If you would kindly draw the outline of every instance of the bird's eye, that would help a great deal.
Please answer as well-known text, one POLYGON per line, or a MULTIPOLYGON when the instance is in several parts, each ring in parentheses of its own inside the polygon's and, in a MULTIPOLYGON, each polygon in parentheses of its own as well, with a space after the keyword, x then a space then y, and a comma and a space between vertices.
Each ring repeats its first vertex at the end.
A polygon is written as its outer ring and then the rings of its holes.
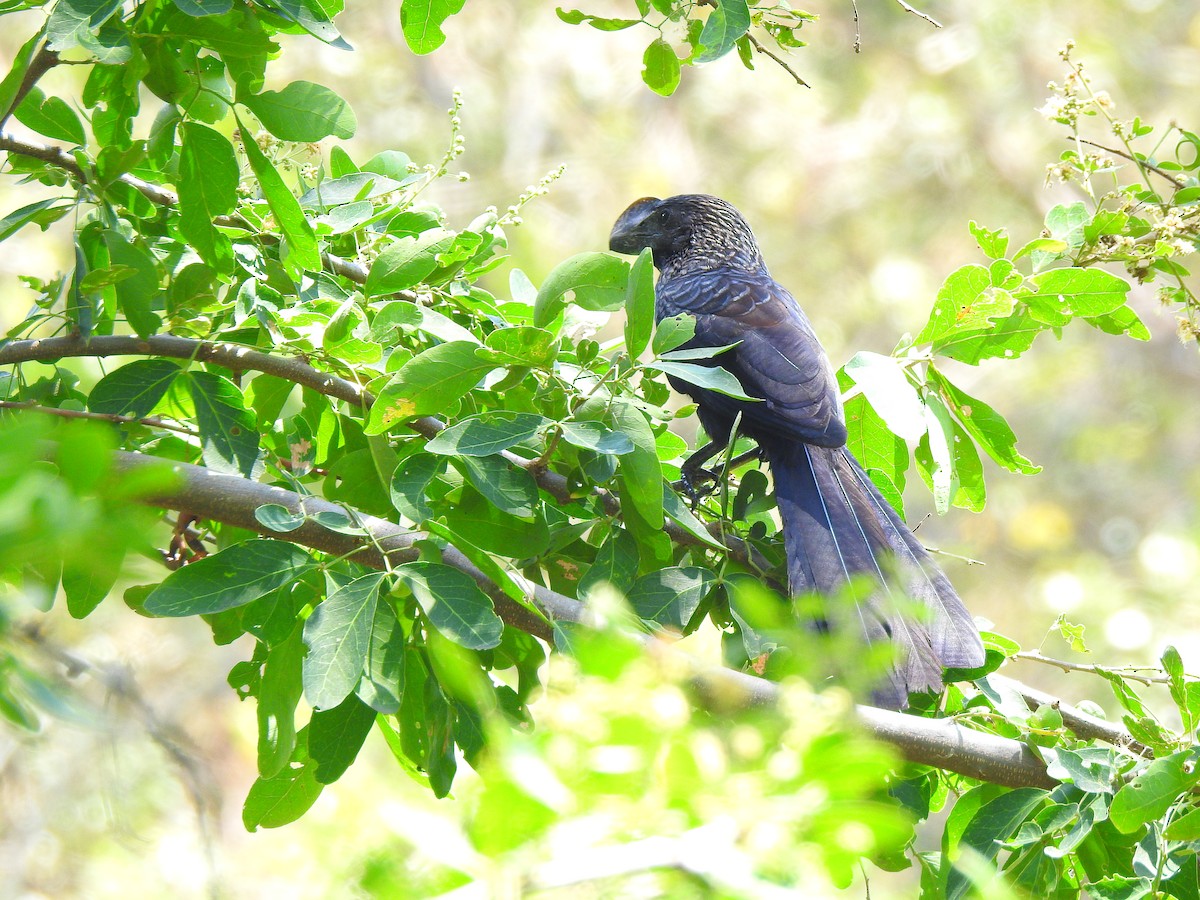
POLYGON ((657 212, 655 217, 659 222, 664 223, 668 221, 670 217, 669 211, 665 209, 662 209, 657 212))

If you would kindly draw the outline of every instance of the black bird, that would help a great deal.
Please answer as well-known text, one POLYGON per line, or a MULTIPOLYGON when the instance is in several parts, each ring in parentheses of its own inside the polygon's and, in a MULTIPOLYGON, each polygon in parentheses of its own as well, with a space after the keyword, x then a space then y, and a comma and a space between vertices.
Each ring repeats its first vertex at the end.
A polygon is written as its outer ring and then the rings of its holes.
POLYGON ((977 628, 954 588, 846 448, 847 432, 835 374, 803 311, 789 292, 771 278, 752 231, 734 206, 709 195, 681 195, 665 199, 643 198, 630 205, 618 219, 609 238, 612 251, 635 254, 648 247, 660 273, 656 289, 656 321, 686 312, 696 319, 696 333, 685 348, 736 346, 710 360, 735 375, 746 393, 762 402, 741 401, 671 376, 672 386, 697 401, 700 421, 713 443, 685 462, 685 481, 700 474, 699 466, 727 444, 737 415, 741 415, 740 431, 756 440, 772 470, 783 527, 791 593, 837 593, 855 576, 874 577, 880 586, 858 604, 857 615, 866 642, 891 641, 896 657, 886 683, 875 690, 876 702, 903 709, 911 692, 941 690, 943 669, 980 667, 985 657, 977 628))

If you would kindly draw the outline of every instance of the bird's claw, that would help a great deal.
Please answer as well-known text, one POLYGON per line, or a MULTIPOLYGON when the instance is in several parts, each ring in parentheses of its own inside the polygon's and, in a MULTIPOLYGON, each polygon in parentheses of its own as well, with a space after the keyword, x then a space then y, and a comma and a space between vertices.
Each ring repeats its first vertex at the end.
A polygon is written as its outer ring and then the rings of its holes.
POLYGON ((680 481, 676 483, 676 488, 682 491, 689 499, 693 510, 697 508, 701 500, 715 492, 720 478, 717 473, 705 468, 685 468, 681 471, 680 481))

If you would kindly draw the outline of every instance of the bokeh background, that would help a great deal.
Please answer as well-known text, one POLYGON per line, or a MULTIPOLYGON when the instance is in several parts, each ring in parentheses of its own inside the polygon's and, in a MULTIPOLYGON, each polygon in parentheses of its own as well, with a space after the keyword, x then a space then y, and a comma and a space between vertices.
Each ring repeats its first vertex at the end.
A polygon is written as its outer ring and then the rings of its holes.
MULTIPOLYGON (((1045 169, 1065 147, 1064 129, 1039 115, 1049 82, 1065 75, 1057 50, 1070 38, 1096 87, 1109 90, 1121 117, 1200 130, 1200 8, 1167 0, 1097 0, 1051 5, 1034 0, 938 0, 922 7, 946 26, 938 30, 888 0, 860 0, 861 53, 854 53, 855 27, 849 2, 808 5, 821 19, 802 33, 812 43, 789 60, 812 87, 803 88, 766 59, 751 73, 733 56, 685 73, 674 98, 654 96, 638 78, 647 29, 607 34, 562 23, 542 0, 471 4, 447 24, 448 43, 429 57, 415 58, 402 41, 397 4, 358 0, 337 21, 354 54, 287 39, 269 87, 305 78, 331 85, 351 102, 360 130, 347 149, 360 161, 381 149, 403 149, 419 162, 439 160, 450 137, 446 114, 454 88, 463 92, 467 182, 444 181, 429 195, 461 226, 488 205, 504 206, 563 162, 567 173, 510 234, 512 259, 537 283, 563 256, 604 247, 611 223, 632 198, 696 191, 718 194, 738 206, 754 226, 773 272, 802 301, 836 366, 861 349, 888 354, 901 335, 921 329, 942 278, 960 265, 981 261, 966 222, 1006 228, 1018 244, 1038 236, 1046 209, 1073 196, 1071 187, 1046 182, 1045 169)), ((1149 663, 1171 642, 1194 673, 1200 670, 1200 353, 1176 339, 1174 315, 1140 287, 1132 302, 1155 336, 1147 345, 1075 325, 1058 342, 1043 336, 1019 362, 953 368, 956 382, 1006 415, 1041 475, 1020 478, 988 464, 988 508, 925 520, 919 532, 927 543, 981 560, 986 566, 945 565, 971 608, 1017 642, 1078 663, 1149 663), (1085 627, 1086 656, 1048 632, 1062 613, 1085 627)), ((398 896, 424 855, 453 852, 452 800, 439 804, 406 780, 371 740, 365 756, 300 822, 277 832, 244 833, 239 804, 254 776, 254 714, 223 682, 229 666, 250 653, 242 644, 216 649, 198 623, 141 620, 114 601, 81 625, 55 609, 44 632, 85 658, 125 667, 158 720, 183 729, 203 792, 216 805, 211 846, 228 896, 398 896)), ((0 897, 205 896, 210 870, 187 789, 133 707, 85 675, 78 680, 104 727, 49 719, 33 737, 0 729, 0 897)), ((7 242, 0 260, 0 327, 19 321, 31 299, 15 276, 64 268, 69 248, 61 236, 27 231, 7 242)), ((1072 700, 1091 698, 1110 708, 1101 679, 1020 662, 1006 673, 1072 700)), ((0 44, 5 64, 40 19, 9 16, 0 44)), ((0 182, 0 203, 8 210, 38 197, 10 180, 0 182)), ((908 499, 910 519, 932 510, 927 491, 912 477, 908 499)), ((586 11, 626 16, 633 2, 590 0, 586 11)), ((55 70, 43 86, 73 92, 70 70, 55 70)))

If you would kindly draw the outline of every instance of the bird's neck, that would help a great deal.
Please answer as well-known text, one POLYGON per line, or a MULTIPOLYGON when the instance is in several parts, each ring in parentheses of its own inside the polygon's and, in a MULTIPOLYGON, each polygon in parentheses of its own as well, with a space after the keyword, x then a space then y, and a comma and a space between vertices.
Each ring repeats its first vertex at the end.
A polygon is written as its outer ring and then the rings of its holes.
POLYGON ((723 247, 711 246, 703 249, 674 254, 654 261, 663 278, 677 278, 719 271, 755 275, 767 275, 767 269, 757 248, 749 249, 742 247, 723 247))

